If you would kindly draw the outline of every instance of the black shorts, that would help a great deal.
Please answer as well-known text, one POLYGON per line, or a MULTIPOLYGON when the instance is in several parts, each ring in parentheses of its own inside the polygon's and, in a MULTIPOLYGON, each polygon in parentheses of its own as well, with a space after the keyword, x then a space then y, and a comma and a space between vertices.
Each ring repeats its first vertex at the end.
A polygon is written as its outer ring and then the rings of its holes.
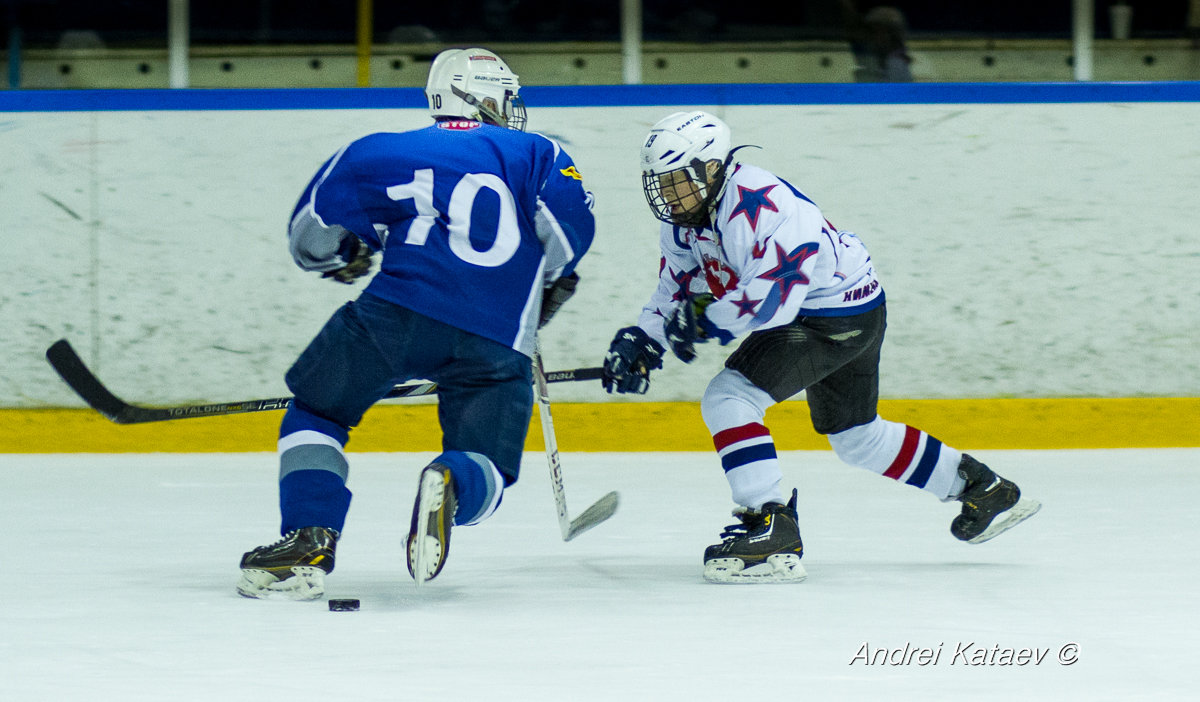
POLYGON ((442 449, 481 453, 493 461, 509 486, 517 480, 533 405, 531 359, 504 344, 464 331, 365 292, 360 297, 338 309, 288 372, 285 380, 299 403, 314 413, 346 428, 357 426, 365 412, 399 382, 419 377, 438 383, 438 418, 443 434, 442 449))
POLYGON ((752 333, 726 361, 725 366, 740 373, 779 403, 805 389, 812 422, 817 433, 833 434, 874 420, 877 414, 880 352, 886 326, 886 306, 882 304, 868 312, 848 317, 799 317, 789 325, 752 333))

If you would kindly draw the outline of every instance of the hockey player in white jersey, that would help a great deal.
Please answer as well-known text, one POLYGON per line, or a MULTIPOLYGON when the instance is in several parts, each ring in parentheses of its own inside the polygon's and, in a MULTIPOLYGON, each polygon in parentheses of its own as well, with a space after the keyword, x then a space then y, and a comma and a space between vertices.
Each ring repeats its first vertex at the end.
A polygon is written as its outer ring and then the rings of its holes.
POLYGON ((254 598, 309 599, 321 597, 350 504, 349 467, 343 449, 363 413, 398 383, 415 377, 436 381, 444 451, 421 473, 408 536, 408 568, 418 585, 436 576, 446 563, 452 527, 478 524, 497 510, 506 487, 516 483, 533 404, 531 359, 537 332, 575 289, 576 266, 593 239, 592 201, 570 156, 552 139, 523 131, 526 119, 518 78, 500 57, 482 48, 439 53, 431 67, 426 92, 434 124, 414 131, 371 134, 346 145, 319 168, 297 202, 288 229, 289 248, 298 267, 347 284, 370 273, 373 253, 382 252, 379 270, 359 297, 336 312, 287 373, 286 380, 295 397, 281 423, 278 442, 281 541, 245 553, 237 591, 254 598))
POLYGON ((879 360, 886 322, 885 294, 866 248, 854 234, 836 229, 809 198, 786 181, 758 167, 735 162, 728 125, 712 115, 697 111, 671 114, 652 127, 641 148, 642 185, 650 207, 660 221, 661 264, 658 285, 635 325, 618 331, 605 358, 603 382, 607 391, 644 393, 667 348, 684 363, 694 360, 696 344, 714 340, 722 344, 747 336, 705 390, 700 407, 732 492, 737 520, 704 555, 704 576, 708 581, 736 583, 804 580, 803 547, 797 521, 795 488, 786 500, 772 435, 763 422, 767 408, 806 389, 813 424, 843 461, 926 491, 938 499, 963 503, 950 528, 955 538, 972 543, 984 542, 1031 516, 1041 506, 978 461, 914 427, 885 420, 877 414, 879 360))

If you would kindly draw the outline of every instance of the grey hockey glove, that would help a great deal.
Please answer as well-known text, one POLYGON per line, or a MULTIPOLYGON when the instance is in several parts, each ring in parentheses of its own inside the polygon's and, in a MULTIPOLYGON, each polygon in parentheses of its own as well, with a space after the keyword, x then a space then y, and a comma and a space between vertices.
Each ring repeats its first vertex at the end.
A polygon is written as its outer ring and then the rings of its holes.
POLYGON ((634 326, 619 330, 613 340, 604 361, 602 375, 602 385, 607 392, 646 394, 649 386, 649 374, 651 370, 662 368, 662 357, 665 350, 660 344, 651 338, 640 327, 634 326))
POLYGON ((704 316, 705 309, 716 299, 710 293, 685 297, 666 320, 664 331, 669 345, 675 356, 685 363, 690 363, 697 357, 694 344, 706 342, 710 336, 709 331, 716 329, 704 316))
POLYGON ((343 267, 322 273, 322 278, 330 278, 340 283, 350 284, 369 273, 372 265, 372 250, 360 239, 351 233, 342 242, 337 254, 345 264, 343 267))
POLYGON ((575 273, 569 275, 560 277, 544 289, 538 326, 539 330, 546 325, 558 310, 574 293, 580 277, 575 273))

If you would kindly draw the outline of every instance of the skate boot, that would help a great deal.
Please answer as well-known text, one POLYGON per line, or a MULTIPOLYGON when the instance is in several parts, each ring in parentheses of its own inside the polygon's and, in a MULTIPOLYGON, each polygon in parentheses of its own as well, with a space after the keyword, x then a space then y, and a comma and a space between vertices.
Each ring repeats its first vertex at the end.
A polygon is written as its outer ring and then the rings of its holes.
POLYGON ((449 468, 439 463, 433 463, 422 470, 407 543, 407 557, 408 569, 418 587, 439 574, 446 560, 457 503, 453 481, 449 468))
POLYGON ((806 579, 806 572, 800 562, 803 554, 803 546, 798 527, 796 506, 797 491, 793 490, 791 498, 786 505, 773 502, 765 504, 760 510, 738 509, 733 513, 741 523, 728 526, 722 534, 722 543, 707 547, 704 556, 704 579, 716 583, 797 582, 806 579))
POLYGON ((324 593, 324 576, 334 569, 336 544, 339 536, 336 530, 314 526, 291 531, 274 544, 258 547, 244 554, 241 561, 242 574, 237 586, 238 593, 246 597, 263 599, 308 600, 320 598, 324 593))
POLYGON ((1042 507, 1038 501, 1022 497, 1019 488, 1014 483, 999 476, 986 466, 967 454, 963 455, 957 471, 966 483, 962 493, 957 499, 963 503, 961 514, 954 519, 951 526, 951 533, 958 539, 975 544, 987 541, 1034 515, 1042 507))

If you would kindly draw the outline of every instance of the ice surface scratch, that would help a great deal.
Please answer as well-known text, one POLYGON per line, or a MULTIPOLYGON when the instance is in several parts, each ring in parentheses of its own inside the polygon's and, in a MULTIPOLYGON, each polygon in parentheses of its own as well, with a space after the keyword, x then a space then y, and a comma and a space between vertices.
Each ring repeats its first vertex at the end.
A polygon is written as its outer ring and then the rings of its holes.
POLYGON ((39 194, 65 212, 77 221, 83 221, 83 218, 76 212, 61 201, 46 193, 39 190, 39 194))

